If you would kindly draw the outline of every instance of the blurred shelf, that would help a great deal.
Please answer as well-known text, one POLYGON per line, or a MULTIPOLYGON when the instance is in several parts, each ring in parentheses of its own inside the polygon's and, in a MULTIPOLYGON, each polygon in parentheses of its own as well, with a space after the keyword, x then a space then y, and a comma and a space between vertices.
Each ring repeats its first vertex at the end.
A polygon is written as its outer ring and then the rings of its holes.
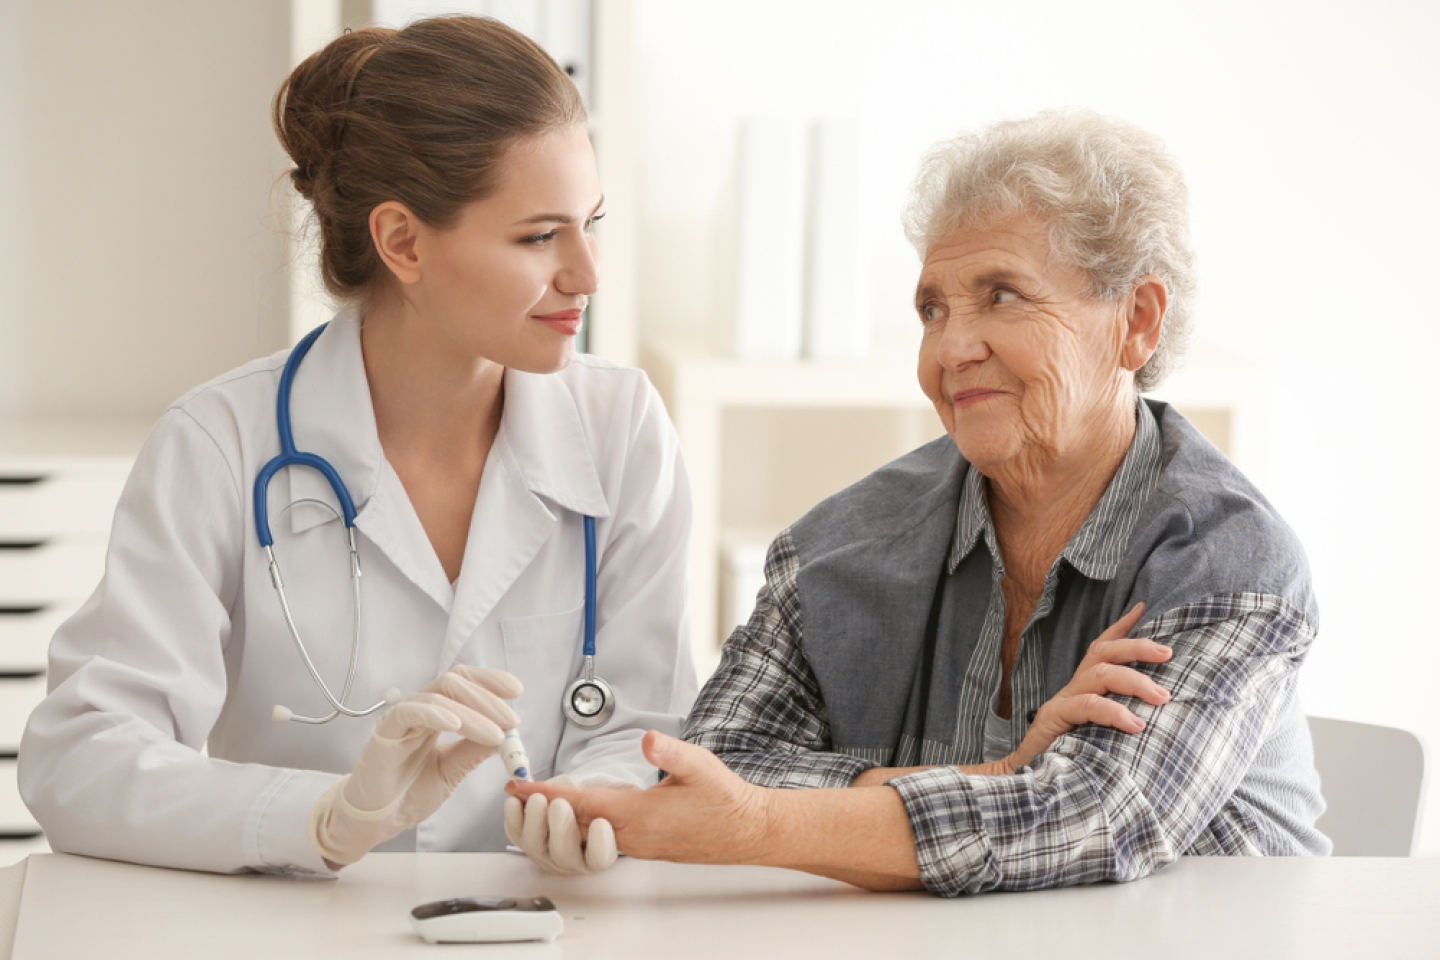
MULTIPOLYGON (((689 344, 662 341, 641 345, 642 363, 664 399, 679 436, 689 470, 695 506, 690 557, 689 605, 694 653, 702 678, 717 664, 725 625, 721 623, 722 484, 725 411, 739 409, 928 411, 932 408, 916 381, 913 361, 749 361, 715 356, 689 344)), ((756 540, 763 536, 752 523, 745 539, 756 540)), ((804 463, 804 470, 824 470, 824 464, 804 463)), ((837 489, 852 478, 830 484, 837 489)))

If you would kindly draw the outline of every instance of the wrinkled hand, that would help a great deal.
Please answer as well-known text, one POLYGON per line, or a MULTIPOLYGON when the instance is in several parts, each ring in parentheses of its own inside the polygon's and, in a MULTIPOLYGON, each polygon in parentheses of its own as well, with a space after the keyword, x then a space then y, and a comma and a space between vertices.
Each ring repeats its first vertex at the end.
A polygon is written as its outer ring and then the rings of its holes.
MULTIPOLYGON (((1088 722, 1134 734, 1144 730, 1144 722, 1125 706, 1106 697, 1107 693, 1135 697, 1157 706, 1169 701, 1169 693, 1152 680, 1125 664, 1141 662, 1162 663, 1171 659, 1171 649, 1148 639, 1131 639, 1126 636, 1137 624, 1144 611, 1144 603, 1137 604, 1093 642, 1069 683, 1039 709, 1023 740, 1014 752, 1002 760, 959 767, 966 774, 998 776, 1012 775, 1050 747, 1058 737, 1088 722)), ((876 767, 863 772, 851 783, 856 787, 876 786, 898 776, 929 768, 923 766, 903 768, 876 767)))
POLYGON ((545 796, 550 808, 564 800, 579 824, 594 830, 597 823, 609 821, 619 851, 636 858, 701 863, 757 863, 768 824, 767 791, 743 781, 709 751, 651 730, 642 742, 646 759, 670 775, 656 786, 643 790, 583 789, 551 781, 544 783, 508 782, 505 789, 511 796, 527 803, 526 818, 529 822, 528 804, 533 797, 545 796))
POLYGON ((377 844, 388 840, 432 815, 472 770, 495 753, 505 730, 516 726, 520 720, 504 701, 522 693, 521 683, 509 673, 460 664, 382 714, 351 773, 337 781, 313 807, 309 826, 312 845, 329 863, 339 866, 355 862, 377 844), (443 733, 458 733, 462 739, 442 745, 437 741, 443 733))
POLYGON ((1126 637, 1144 613, 1144 603, 1138 603, 1091 644, 1070 682, 1040 708, 1019 747, 1003 762, 1011 772, 1027 765, 1062 735, 1086 723, 1108 726, 1126 733, 1140 733, 1145 723, 1123 704, 1108 698, 1107 693, 1133 697, 1156 706, 1168 703, 1171 694, 1151 679, 1125 663, 1162 663, 1170 660, 1172 649, 1149 639, 1126 637))
MULTIPOLYGON (((591 820, 583 833, 571 804, 564 798, 548 799, 543 793, 536 793, 523 802, 516 796, 506 797, 504 809, 506 834, 512 844, 520 848, 530 859, 547 872, 563 875, 588 874, 602 871, 615 864, 618 854, 614 832, 610 822, 602 817, 591 820)), ((637 784, 604 775, 594 775, 577 783, 567 775, 560 775, 546 782, 552 786, 639 791, 637 784)))

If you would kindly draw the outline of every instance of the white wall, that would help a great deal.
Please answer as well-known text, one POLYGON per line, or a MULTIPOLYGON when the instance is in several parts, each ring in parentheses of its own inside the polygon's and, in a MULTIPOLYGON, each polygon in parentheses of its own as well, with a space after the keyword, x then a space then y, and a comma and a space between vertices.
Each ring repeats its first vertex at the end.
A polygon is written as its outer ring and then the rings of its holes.
MULTIPOLYGON (((901 238, 896 215, 924 146, 958 129, 1059 105, 1086 105, 1136 122, 1164 136, 1187 172, 1202 279, 1201 334, 1206 344, 1250 361, 1273 388, 1270 456, 1256 473, 1309 550, 1322 609, 1321 636, 1304 671, 1303 694, 1309 712, 1408 727, 1440 751, 1440 717, 1431 707, 1440 661, 1440 633, 1433 610, 1434 546, 1440 539, 1432 389, 1440 328, 1440 307, 1431 290, 1440 252, 1440 6, 1427 2, 1303 2, 1178 4, 1050 1, 1022 4, 913 0, 876 4, 847 0, 729 0, 724 4, 637 0, 642 137, 641 300, 644 335, 682 335, 725 343, 729 303, 736 123, 742 115, 858 115, 870 126, 875 209, 876 325, 882 351, 909 351, 918 336, 908 303, 916 262, 901 238)), ((1432 788, 1422 851, 1440 856, 1440 792, 1432 788)))
POLYGON ((283 0, 222 4, 159 0, 131 3, 7 0, 0 9, 0 194, 5 220, 0 245, 0 414, 154 416, 192 385, 284 344, 288 310, 282 222, 272 210, 271 187, 283 165, 268 119, 269 98, 289 67, 289 4, 283 0))

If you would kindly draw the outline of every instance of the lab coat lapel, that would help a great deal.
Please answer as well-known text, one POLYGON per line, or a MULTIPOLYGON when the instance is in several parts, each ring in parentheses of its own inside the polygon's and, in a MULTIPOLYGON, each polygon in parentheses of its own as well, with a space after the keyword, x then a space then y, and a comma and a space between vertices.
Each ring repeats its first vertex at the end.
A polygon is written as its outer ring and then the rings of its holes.
MULTIPOLYGON (((561 377, 506 371, 503 422, 487 462, 472 519, 440 669, 447 667, 557 529, 560 508, 601 518, 610 516, 589 442, 573 396, 561 377)), ((583 564, 583 544, 575 544, 575 563, 583 564)))
MULTIPOLYGON (((352 309, 346 308, 334 318, 300 365, 292 390, 291 417, 297 449, 315 453, 330 461, 346 484, 357 511, 357 529, 387 556, 397 569, 449 613, 453 595, 442 568, 397 475, 386 462, 380 442, 363 361, 359 323, 352 309)), ((278 503, 272 498, 272 513, 283 502, 296 503, 286 518, 294 535, 328 522, 339 527, 338 504, 326 479, 314 470, 292 467, 284 472, 290 500, 278 503), (336 513, 300 501, 318 499, 335 507, 336 513)))

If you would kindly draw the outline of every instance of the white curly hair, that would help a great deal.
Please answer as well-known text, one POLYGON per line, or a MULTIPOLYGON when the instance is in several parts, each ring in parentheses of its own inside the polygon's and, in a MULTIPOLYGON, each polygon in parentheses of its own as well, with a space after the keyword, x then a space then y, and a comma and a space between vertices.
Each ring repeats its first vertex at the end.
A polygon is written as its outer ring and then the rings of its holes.
POLYGON ((1165 281, 1169 301, 1157 350, 1135 376, 1136 390, 1153 390, 1178 365, 1190 336, 1196 279, 1188 226, 1187 193, 1178 165, 1157 137, 1135 126, 1088 111, 1046 111, 1027 119, 999 122, 977 133, 967 133, 936 145, 922 162, 904 218, 906 236, 922 257, 930 246, 962 227, 986 229, 1027 214, 1048 225, 1051 257, 1088 274, 1093 298, 1114 302, 1129 295, 1138 279, 1153 274, 1165 281))

